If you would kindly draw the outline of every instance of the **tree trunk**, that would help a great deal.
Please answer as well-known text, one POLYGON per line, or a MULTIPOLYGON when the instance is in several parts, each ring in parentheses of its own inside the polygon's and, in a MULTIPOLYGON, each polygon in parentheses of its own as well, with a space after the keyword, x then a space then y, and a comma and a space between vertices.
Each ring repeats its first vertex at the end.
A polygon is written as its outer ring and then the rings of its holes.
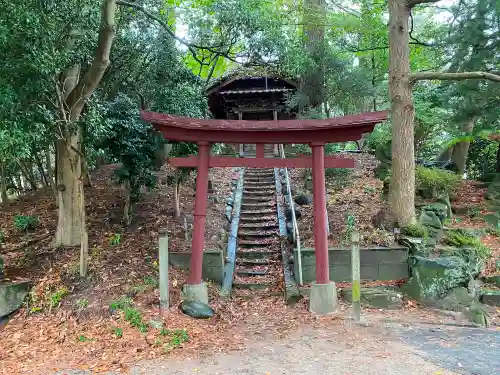
POLYGON ((33 174, 33 172, 30 168, 30 166, 26 165, 23 161, 19 161, 19 163, 21 174, 24 178, 29 184, 33 192, 37 190, 37 186, 35 178, 33 174))
POLYGON ((496 173, 500 173, 500 143, 499 141, 498 145, 496 157, 496 173))
POLYGON ((54 171, 52 167, 52 165, 50 147, 47 147, 46 151, 45 152, 45 164, 47 172, 47 179, 48 179, 53 192, 55 196, 57 200, 57 190, 55 181, 54 176, 54 171))
MULTIPOLYGON (((86 103, 99 84, 110 62, 109 58, 110 52, 115 35, 115 20, 116 0, 103 0, 101 11, 101 23, 97 45, 92 62, 83 77, 79 79, 79 66, 76 65, 67 70, 61 80, 62 85, 56 85, 58 97, 59 113, 63 138, 58 140, 56 146, 56 173, 58 204, 58 222, 55 242, 56 246, 69 246, 82 244, 82 254, 87 251, 87 234, 85 225, 84 178, 82 144, 82 129, 77 124, 86 103), (77 130, 72 130, 75 126, 77 130)), ((82 255, 81 263, 82 271, 84 266, 84 259, 82 255)))
POLYGON ((44 169, 43 163, 42 162, 38 154, 39 153, 34 153, 34 156, 37 167, 41 176, 42 181, 45 186, 50 186, 50 182, 44 169))
POLYGON ((5 172, 4 164, 0 162, 0 195, 2 203, 6 203, 8 202, 7 185, 7 180, 5 172))
MULTIPOLYGON (((83 180, 81 177, 81 165, 80 156, 72 150, 65 140, 59 139, 56 146, 57 171, 58 217, 58 222, 55 243, 56 246, 75 246, 81 244, 81 239, 85 218, 83 203, 83 180)), ((73 144, 79 143, 77 137, 72 137, 73 144)))
POLYGON ((441 152, 436 159, 436 161, 441 162, 447 162, 451 159, 453 151, 453 146, 449 147, 448 147, 441 152))
POLYGON ((411 10, 406 6, 406 0, 389 0, 389 92, 391 104, 392 134, 392 156, 391 205, 396 222, 401 226, 413 223, 415 219, 415 185, 414 136, 414 110, 412 94, 410 83, 409 38, 408 22, 411 10))
POLYGON ((180 215, 180 180, 179 171, 177 167, 175 173, 174 194, 174 200, 175 204, 174 211, 174 217, 179 219, 180 215))
POLYGON ((131 196, 129 180, 124 183, 124 196, 125 200, 124 211, 124 220, 126 225, 130 225, 132 220, 131 219, 131 213, 132 209, 131 202, 131 196))
MULTIPOLYGON (((457 173, 462 176, 465 172, 468 152, 470 145, 470 141, 462 141, 454 145, 452 155, 452 160, 456 163, 458 171, 457 173)), ((465 122, 461 126, 462 135, 467 136, 471 134, 474 128, 476 118, 474 117, 465 122)))

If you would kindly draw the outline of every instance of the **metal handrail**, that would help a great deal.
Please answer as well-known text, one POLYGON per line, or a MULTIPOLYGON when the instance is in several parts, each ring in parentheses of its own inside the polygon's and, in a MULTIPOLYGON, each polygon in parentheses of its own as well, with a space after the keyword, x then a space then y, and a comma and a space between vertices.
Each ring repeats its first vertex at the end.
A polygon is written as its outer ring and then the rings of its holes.
MULTIPOLYGON (((297 251, 299 275, 299 285, 303 284, 302 270, 301 257, 301 248, 299 231, 297 223, 293 201, 293 198, 291 190, 290 180, 287 168, 284 168, 285 174, 286 183, 288 199, 289 199, 292 216, 292 223, 293 229, 292 236, 293 234, 293 239, 296 245, 297 251)), ((280 156, 282 159, 286 158, 284 150, 283 144, 279 145, 280 152, 280 156)))

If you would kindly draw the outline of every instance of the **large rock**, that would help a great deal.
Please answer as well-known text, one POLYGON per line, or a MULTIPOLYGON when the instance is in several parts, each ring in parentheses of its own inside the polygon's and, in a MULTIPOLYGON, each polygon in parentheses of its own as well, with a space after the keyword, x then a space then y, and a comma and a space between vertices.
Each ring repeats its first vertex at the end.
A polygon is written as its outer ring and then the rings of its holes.
POLYGON ((467 265, 462 258, 454 256, 435 258, 426 258, 415 256, 410 258, 410 265, 412 270, 410 279, 402 286, 401 290, 410 297, 418 301, 425 302, 432 302, 441 298, 451 289, 461 286, 466 285, 469 281, 473 277, 467 265))
POLYGON ((399 238, 399 243, 404 246, 408 247, 410 255, 417 256, 425 257, 429 256, 431 250, 426 244, 425 239, 421 238, 417 238, 411 237, 403 236, 399 238))
POLYGON ((432 239, 435 241, 427 241, 431 244, 434 243, 434 244, 438 243, 441 239, 443 235, 443 228, 441 220, 438 216, 434 211, 430 211, 422 210, 419 220, 420 223, 427 228, 427 231, 430 239, 432 239))
MULTIPOLYGON (((285 212, 285 216, 287 221, 292 221, 292 211, 290 208, 286 208, 285 212)), ((294 204, 294 208, 295 214, 296 219, 299 219, 301 217, 301 213, 299 208, 298 205, 294 204)))
POLYGON ((489 186, 485 195, 485 198, 489 200, 500 200, 500 174, 497 174, 489 186))
POLYGON ((451 218, 448 214, 449 209, 447 205, 443 203, 433 203, 422 207, 422 211, 431 212, 435 213, 438 218, 440 219, 441 223, 447 218, 451 218))
POLYGON ((500 288, 500 275, 495 275, 493 276, 489 276, 485 277, 484 281, 489 284, 495 285, 496 286, 500 288))
POLYGON ((436 302, 437 306, 442 309, 446 310, 457 311, 463 311, 465 307, 469 307, 477 302, 475 297, 464 287, 457 287, 448 291, 448 293, 441 299, 436 302))
POLYGON ((30 282, 0 282, 0 318, 10 314, 18 309, 22 304, 29 291, 30 287, 30 282))
POLYGON ((199 319, 205 319, 210 318, 214 316, 214 312, 212 308, 206 304, 198 301, 190 300, 185 300, 180 303, 180 308, 183 313, 194 318, 199 319))
POLYGON ((310 205, 313 201, 313 200, 312 196, 306 194, 301 192, 302 193, 297 194, 294 199, 295 203, 302 206, 303 205, 310 205))
MULTIPOLYGON (((383 309, 398 309, 402 307, 402 294, 398 290, 394 290, 383 288, 361 288, 361 303, 365 306, 372 308, 383 309)), ((352 302, 352 288, 343 288, 341 292, 344 299, 349 302, 352 302)))

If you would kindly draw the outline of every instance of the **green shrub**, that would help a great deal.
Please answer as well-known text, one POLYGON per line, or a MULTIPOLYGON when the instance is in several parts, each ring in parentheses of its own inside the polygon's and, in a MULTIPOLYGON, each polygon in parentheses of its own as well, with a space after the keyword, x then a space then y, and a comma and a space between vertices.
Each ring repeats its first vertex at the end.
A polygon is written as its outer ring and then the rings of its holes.
POLYGON ((426 227, 419 223, 415 223, 406 226, 402 228, 401 229, 402 234, 412 237, 421 238, 427 238, 428 236, 428 232, 426 227))
POLYGON ((27 231, 34 230, 38 225, 39 224, 38 217, 34 216, 24 215, 16 215, 14 219, 14 226, 17 230, 25 232, 27 231))
POLYGON ((3 231, 0 231, 0 244, 2 244, 4 242, 5 236, 3 231))
POLYGON ((479 259, 485 260, 491 256, 491 250, 485 245, 484 245, 480 239, 472 234, 462 230, 448 231, 446 241, 449 245, 461 248, 470 248, 474 250, 479 259))
POLYGON ((123 335, 123 329, 118 327, 114 327, 113 330, 113 334, 114 334, 116 338, 121 338, 123 335))
POLYGON ((132 299, 128 297, 124 296, 123 296, 116 300, 111 302, 109 306, 111 310, 124 310, 124 309, 132 306, 132 299))
POLYGON ((133 327, 137 328, 140 332, 144 333, 147 332, 148 328, 147 324, 143 322, 141 313, 138 309, 129 307, 124 310, 124 314, 125 320, 129 322, 133 327))
POLYGON ((460 181, 461 177, 454 173, 449 171, 437 168, 429 168, 418 166, 415 172, 416 184, 417 188, 422 189, 433 189, 437 193, 448 193, 452 191, 457 185, 460 181))
POLYGON ((57 307, 62 301, 62 300, 68 293, 68 289, 64 287, 59 287, 55 292, 51 293, 49 297, 50 305, 51 308, 57 307))

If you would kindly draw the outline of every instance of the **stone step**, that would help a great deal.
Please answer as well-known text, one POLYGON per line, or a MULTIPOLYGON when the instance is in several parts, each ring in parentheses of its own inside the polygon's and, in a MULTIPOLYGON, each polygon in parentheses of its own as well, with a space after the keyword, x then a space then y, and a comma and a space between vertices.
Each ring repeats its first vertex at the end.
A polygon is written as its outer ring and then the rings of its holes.
POLYGON ((268 271, 266 270, 258 270, 244 269, 240 269, 236 271, 236 274, 240 276, 250 276, 248 277, 257 276, 263 276, 267 275, 268 271))
POLYGON ((259 290, 266 289, 270 287, 272 285, 268 283, 246 283, 236 282, 238 283, 233 283, 233 287, 237 289, 242 289, 259 290))
POLYGON ((262 189, 263 190, 244 190, 243 192, 243 196, 244 198, 251 197, 255 197, 272 198, 276 195, 275 191, 270 190, 266 190, 262 189))
POLYGON ((281 251, 275 250, 269 250, 265 247, 261 247, 260 250, 255 249, 251 251, 241 250, 237 250, 236 253, 237 259, 269 259, 281 254, 281 251))
POLYGON ((274 245, 279 244, 279 238, 275 237, 266 237, 268 238, 256 239, 242 239, 238 241, 239 248, 240 247, 254 247, 252 248, 259 247, 264 247, 268 245, 274 245))
POLYGON ((247 222, 243 223, 240 223, 239 228, 250 229, 278 229, 279 225, 275 222, 261 222, 263 223, 257 222, 247 222))
POLYGON ((272 263, 274 262, 270 260, 265 258, 260 259, 259 258, 255 259, 236 259, 236 263, 237 265, 248 266, 264 266, 272 263))
POLYGON ((267 229, 245 228, 241 228, 238 232, 238 237, 255 237, 259 238, 266 237, 273 237, 278 235, 278 234, 277 230, 273 229, 267 229))
POLYGON ((240 219, 242 215, 243 216, 252 216, 256 215, 269 216, 275 214, 276 214, 276 209, 268 209, 244 210, 242 209, 240 213, 240 219))
POLYGON ((243 198, 243 202, 246 203, 253 203, 266 202, 270 202, 274 200, 274 195, 264 196, 244 195, 243 198))
POLYGON ((247 189, 260 189, 267 188, 271 189, 275 187, 275 185, 274 181, 265 182, 253 181, 245 181, 244 184, 244 188, 247 189))
POLYGON ((249 223, 262 224, 263 222, 267 222, 271 220, 277 221, 276 220, 276 213, 274 210, 271 214, 267 215, 256 215, 254 210, 250 213, 240 213, 240 225, 242 224, 249 223))
POLYGON ((272 201, 267 200, 269 201, 260 201, 256 203, 247 202, 243 202, 241 205, 241 209, 244 210, 250 210, 257 209, 255 210, 264 209, 271 209, 275 207, 276 205, 275 201, 270 200, 272 201))

